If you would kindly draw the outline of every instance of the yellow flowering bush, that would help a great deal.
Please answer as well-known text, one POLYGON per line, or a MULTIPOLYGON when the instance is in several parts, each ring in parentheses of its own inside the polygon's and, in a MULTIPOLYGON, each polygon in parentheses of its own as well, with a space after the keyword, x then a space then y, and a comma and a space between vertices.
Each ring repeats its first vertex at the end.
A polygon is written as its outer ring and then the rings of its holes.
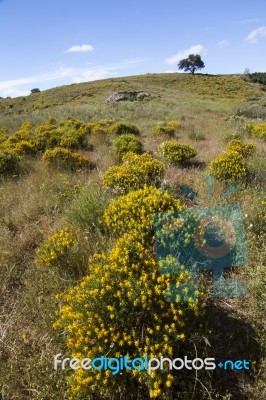
POLYGON ((85 168, 90 170, 94 168, 95 164, 87 157, 84 156, 79 153, 71 151, 65 148, 56 147, 56 148, 49 150, 48 148, 44 153, 42 158, 45 163, 49 166, 55 167, 59 169, 62 169, 74 171, 85 168))
POLYGON ((160 135, 165 134, 169 136, 174 136, 175 132, 175 127, 171 126, 157 125, 155 125, 152 131, 154 135, 160 135))
POLYGON ((56 119, 50 118, 46 124, 41 125, 36 128, 35 133, 33 139, 37 146, 40 150, 44 150, 45 148, 62 147, 73 149, 85 148, 88 146, 87 139, 91 129, 89 125, 75 119, 71 117, 57 123, 56 119))
POLYGON ((103 218, 108 228, 112 229, 112 231, 118 234, 123 234, 129 231, 140 231, 148 235, 151 231, 153 222, 152 217, 154 213, 158 213, 167 210, 172 210, 185 208, 181 204, 179 200, 174 199, 167 191, 163 191, 151 186, 144 186, 144 188, 129 193, 119 197, 111 202, 105 211, 103 218))
POLYGON ((158 151, 161 155, 162 154, 166 162, 170 164, 183 164, 186 162, 191 158, 196 157, 197 153, 196 149, 192 146, 191 145, 181 144, 176 141, 172 140, 171 140, 163 142, 160 146, 159 145, 158 151))
POLYGON ((0 175, 10 174, 19 172, 20 166, 20 157, 14 152, 10 150, 2 149, 0 149, 0 175))
POLYGON ((108 128, 108 133, 113 134, 119 135, 126 134, 131 134, 138 135, 140 132, 138 128, 134 125, 122 122, 118 122, 113 124, 108 128))
POLYGON ((168 127, 171 127, 177 129, 181 127, 182 125, 182 123, 178 120, 171 120, 173 121, 168 121, 167 124, 168 127))
POLYGON ((108 128, 115 123, 115 121, 104 119, 106 120, 102 120, 95 122, 89 124, 91 128, 91 132, 94 133, 108 133, 108 128))
POLYGON ((30 142, 25 140, 21 140, 16 143, 12 144, 11 144, 7 147, 16 153, 21 155, 26 154, 35 154, 37 150, 35 145, 34 144, 30 142))
POLYGON ((245 127, 245 129, 251 133, 252 135, 253 136, 260 139, 266 139, 266 123, 262 123, 258 124, 247 124, 245 127))
POLYGON ((90 126, 75 119, 70 117, 64 120, 59 122, 51 116, 46 123, 42 124, 35 128, 34 129, 30 121, 23 122, 20 129, 11 135, 3 142, 1 147, 12 150, 20 154, 33 154, 39 151, 44 151, 47 149, 51 149, 55 147, 62 147, 70 149, 76 149, 87 148, 88 146, 87 138, 90 132, 90 126))
POLYGON ((31 140, 32 134, 33 136, 32 124, 30 121, 26 121, 21 124, 20 129, 8 137, 8 138, 3 144, 4 147, 8 149, 8 148, 11 149, 20 143, 21 141, 26 142, 30 142, 31 140))
POLYGON ((0 131, 0 145, 1 145, 5 142, 6 142, 9 137, 8 135, 4 134, 3 135, 0 131))
POLYGON ((238 139, 232 139, 228 144, 226 151, 233 151, 237 152, 245 158, 249 157, 251 155, 255 152, 256 146, 252 144, 247 144, 238 139))
POLYGON ((208 169, 209 173, 213 175, 215 178, 223 180, 232 181, 238 181, 242 180, 246 177, 247 173, 247 163, 244 157, 237 151, 228 150, 218 155, 210 164, 208 169))
POLYGON ((120 161, 121 161, 123 155, 128 152, 132 152, 137 154, 141 154, 143 150, 142 142, 134 135, 132 134, 125 134, 118 136, 115 140, 113 146, 113 152, 115 157, 120 161))
POLYGON ((9 130, 5 127, 0 127, 0 141, 1 139, 1 138, 5 136, 8 137, 7 135, 8 131, 9 130))
POLYGON ((126 193, 131 190, 135 190, 144 187, 145 184, 159 186, 164 178, 165 168, 162 162, 153 157, 147 153, 144 153, 140 155, 129 152, 122 157, 123 165, 115 166, 111 166, 103 175, 103 184, 113 189, 119 193, 126 193))
POLYGON ((60 269, 60 272, 64 273, 67 272, 71 274, 76 274, 81 272, 84 268, 84 259, 83 255, 80 251, 78 240, 78 233, 67 227, 49 237, 37 250, 37 256, 35 260, 36 264, 43 266, 46 268, 51 268, 55 267, 60 269))
MULTIPOLYGON (((130 359, 146 357, 150 358, 163 356, 169 358, 180 357, 191 354, 185 341, 202 310, 197 301, 182 302, 169 302, 165 300, 165 294, 173 284, 177 288, 188 281, 188 273, 173 258, 167 261, 176 267, 175 274, 160 273, 153 253, 154 241, 152 226, 153 214, 158 212, 184 208, 179 201, 170 196, 167 192, 163 192, 153 187, 147 187, 120 197, 109 205, 104 215, 104 219, 108 227, 119 235, 109 254, 96 254, 89 262, 90 273, 78 285, 59 297, 63 303, 59 317, 53 327, 63 329, 67 336, 67 346, 72 357, 93 359, 97 357, 118 358, 126 356, 130 359)), ((95 369, 86 370, 81 368, 71 372, 69 383, 69 399, 92 399, 115 400, 121 397, 134 400, 138 398, 148 399, 163 398, 171 398, 177 390, 183 391, 183 371, 171 371, 166 367, 150 373, 144 369, 123 370, 119 373, 112 373, 111 370, 95 369)))
POLYGON ((173 120, 162 124, 158 124, 154 126, 152 131, 154 135, 162 135, 164 134, 170 136, 174 136, 175 133, 177 129, 179 129, 182 125, 182 123, 178 120, 173 120))

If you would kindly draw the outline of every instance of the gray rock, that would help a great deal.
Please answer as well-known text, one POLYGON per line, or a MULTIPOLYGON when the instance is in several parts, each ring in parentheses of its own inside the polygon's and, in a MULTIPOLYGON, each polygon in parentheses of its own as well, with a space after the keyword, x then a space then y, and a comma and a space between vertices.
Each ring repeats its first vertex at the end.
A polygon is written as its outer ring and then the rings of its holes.
POLYGON ((108 97, 105 101, 108 103, 115 103, 121 101, 141 101, 145 98, 150 97, 150 94, 146 93, 142 91, 122 91, 124 92, 119 92, 115 93, 108 97))

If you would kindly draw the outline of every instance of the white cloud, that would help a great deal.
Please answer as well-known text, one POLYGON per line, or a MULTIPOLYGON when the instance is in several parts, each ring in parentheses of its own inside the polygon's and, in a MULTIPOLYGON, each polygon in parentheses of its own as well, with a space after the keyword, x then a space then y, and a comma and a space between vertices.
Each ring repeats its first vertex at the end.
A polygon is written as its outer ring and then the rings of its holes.
POLYGON ((248 36, 245 39, 245 41, 252 44, 257 42, 259 37, 265 37, 266 35, 266 26, 262 27, 260 27, 250 32, 248 36))
POLYGON ((194 45, 187 49, 180 51, 175 55, 165 60, 166 63, 171 65, 176 64, 182 59, 186 58, 190 54, 198 54, 202 55, 207 53, 205 47, 201 45, 194 45))
POLYGON ((14 97, 28 95, 33 85, 41 88, 41 84, 45 82, 56 81, 56 85, 72 83, 77 83, 96 80, 99 79, 103 79, 118 75, 118 71, 126 68, 134 64, 141 63, 143 59, 135 59, 131 60, 126 60, 121 63, 101 66, 92 68, 75 68, 63 66, 60 62, 59 68, 45 74, 36 75, 4 81, 0 81, 0 96, 4 97, 9 96, 14 97))
POLYGON ((72 82, 75 83, 79 83, 83 82, 92 81, 109 78, 110 77, 114 77, 118 75, 118 73, 109 71, 108 70, 103 68, 103 69, 88 71, 81 72, 79 75, 72 77, 72 82))
POLYGON ((76 45, 71 47, 65 51, 64 52, 64 53, 81 52, 90 52, 94 50, 92 49, 94 49, 92 45, 88 44, 84 44, 82 45, 76 45))
POLYGON ((226 40, 222 40, 217 43, 218 47, 223 48, 225 47, 230 43, 226 40))
POLYGON ((248 19, 233 21, 233 23, 240 24, 246 24, 253 23, 261 21, 264 21, 266 18, 255 18, 251 19, 248 19))

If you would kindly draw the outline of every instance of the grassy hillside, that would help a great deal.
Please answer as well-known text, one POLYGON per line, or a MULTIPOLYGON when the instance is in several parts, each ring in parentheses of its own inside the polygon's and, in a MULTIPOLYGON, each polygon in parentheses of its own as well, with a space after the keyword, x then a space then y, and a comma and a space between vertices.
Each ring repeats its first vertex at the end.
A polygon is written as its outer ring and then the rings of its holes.
MULTIPOLYGON (((85 83, 60 87, 22 97, 0 100, 0 186, 0 289, 1 303, 0 352, 1 360, 0 383, 2 387, 0 397, 4 400, 54 400, 66 398, 117 400, 157 398, 161 400, 187 399, 258 400, 265 397, 265 276, 266 161, 266 103, 265 86, 247 81, 236 75, 150 74, 85 83), (108 387, 102 393, 97 389, 84 389, 81 383, 74 397, 66 397, 71 380, 69 371, 53 371, 53 358, 56 353, 74 354, 73 343, 82 343, 68 332, 67 328, 57 330, 52 327, 64 302, 55 296, 80 284, 87 275, 93 276, 95 281, 108 278, 99 275, 101 270, 109 272, 106 265, 96 269, 96 261, 88 262, 95 253, 105 253, 105 257, 114 257, 127 246, 122 239, 123 224, 116 233, 111 216, 116 215, 119 227, 119 214, 125 204, 135 204, 136 189, 159 188, 149 196, 160 197, 160 193, 169 193, 168 203, 177 205, 178 200, 187 207, 202 207, 215 204, 218 198, 231 184, 225 164, 221 162, 214 182, 211 203, 208 202, 204 173, 209 170, 210 163, 226 150, 226 155, 233 154, 229 172, 237 166, 238 189, 221 204, 239 203, 243 211, 249 262, 245 266, 227 269, 226 276, 244 282, 249 294, 242 298, 213 298, 209 293, 211 286, 211 272, 205 271, 201 276, 201 285, 208 288, 198 316, 191 317, 185 305, 180 306, 189 316, 179 340, 170 340, 176 357, 186 354, 192 357, 214 357, 218 360, 245 359, 251 362, 251 371, 207 371, 179 372, 164 385, 160 393, 144 376, 139 382, 135 376, 106 382, 101 376, 98 387, 108 387), (181 161, 169 162, 161 145, 170 140, 179 145, 191 145, 197 155, 181 161), (109 105, 104 100, 113 93, 125 90, 142 90, 151 96, 141 101, 124 101, 109 105), (153 156, 142 164, 139 157, 122 162, 122 154, 128 146, 117 142, 121 127, 132 136, 127 139, 136 153, 146 152, 153 156), (204 202, 185 194, 180 188, 188 185, 204 202), (122 198, 118 211, 113 212, 114 202, 127 192, 134 197, 122 198), (7 150, 18 158, 11 167, 4 154, 7 150), (58 147, 66 149, 59 161, 51 153, 58 147), (71 159, 74 152, 79 159, 79 165, 71 159)), ((129 321, 144 318, 142 336, 150 334, 154 344, 163 340, 157 333, 151 333, 158 305, 141 297, 142 271, 138 278, 131 276, 127 266, 138 262, 129 260, 122 279, 120 274, 122 269, 117 271, 112 286, 115 291, 121 282, 128 282, 127 273, 143 301, 136 308, 123 308, 116 301, 116 291, 108 295, 115 305, 114 314, 104 316, 107 329, 111 326, 119 328, 121 312, 129 321)), ((145 226, 149 226, 149 213, 141 226, 133 208, 129 212, 129 219, 135 221, 137 236, 143 237, 143 254, 154 257, 152 235, 147 243, 145 226)), ((106 300, 99 294, 95 301, 88 302, 86 306, 93 316, 104 309, 106 300)), ((125 352, 140 352, 146 347, 137 336, 140 343, 132 351, 134 344, 121 345, 125 352)), ((139 330, 139 322, 134 322, 125 332, 128 342, 139 330)), ((97 317, 93 317, 87 329, 93 331, 97 317)), ((73 300, 74 307, 83 307, 82 300, 73 300)), ((132 254, 134 249, 133 227, 126 234, 132 235, 132 254)), ((149 274, 153 264, 149 257, 147 262, 149 274)), ((101 350, 106 354, 110 348, 109 344, 101 350)), ((153 277, 147 290, 153 290, 153 277)), ((122 218, 127 225, 127 213, 122 218)), ((81 352, 77 344, 76 352, 81 352)))

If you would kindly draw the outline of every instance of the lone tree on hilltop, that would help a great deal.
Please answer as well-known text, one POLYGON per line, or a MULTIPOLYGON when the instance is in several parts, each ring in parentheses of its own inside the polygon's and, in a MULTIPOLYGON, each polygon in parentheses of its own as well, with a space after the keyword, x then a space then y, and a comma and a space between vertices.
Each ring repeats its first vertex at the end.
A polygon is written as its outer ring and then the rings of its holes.
POLYGON ((178 64, 178 68, 181 70, 183 70, 186 72, 190 71, 193 75, 195 72, 195 71, 201 69, 205 67, 205 65, 201 58, 202 57, 198 54, 190 54, 187 58, 180 60, 178 64))

